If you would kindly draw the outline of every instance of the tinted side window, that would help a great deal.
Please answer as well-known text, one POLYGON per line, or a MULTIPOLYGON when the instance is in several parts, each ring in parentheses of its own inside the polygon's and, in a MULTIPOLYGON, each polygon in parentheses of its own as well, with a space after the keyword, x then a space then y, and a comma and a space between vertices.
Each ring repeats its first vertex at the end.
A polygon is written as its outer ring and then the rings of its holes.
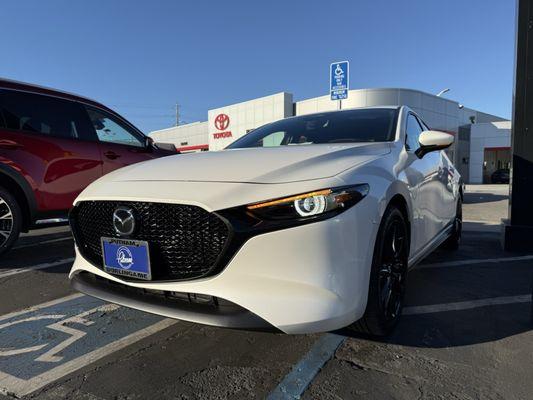
POLYGON ((139 147, 144 147, 145 145, 143 137, 127 127, 111 115, 101 110, 89 107, 87 107, 88 114, 98 138, 102 142, 106 142, 139 147))
POLYGON ((406 146, 407 150, 411 151, 415 151, 420 147, 419 142, 419 137, 422 131, 422 129, 417 119, 413 114, 409 114, 407 119, 406 138, 406 146))
POLYGON ((4 117, 6 128, 16 130, 37 134, 45 136, 75 139, 91 139, 91 129, 88 121, 83 109, 78 103, 49 96, 29 93, 6 90, 0 90, 0 105, 2 113, 4 117))

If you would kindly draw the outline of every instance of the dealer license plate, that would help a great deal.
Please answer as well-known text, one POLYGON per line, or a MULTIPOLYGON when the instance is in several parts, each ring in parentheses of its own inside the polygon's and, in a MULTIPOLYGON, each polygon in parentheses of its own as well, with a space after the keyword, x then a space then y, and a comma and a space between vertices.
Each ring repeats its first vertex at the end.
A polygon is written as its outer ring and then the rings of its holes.
POLYGON ((151 280, 151 271, 150 264, 149 247, 146 241, 133 240, 116 238, 107 238, 103 237, 101 240, 103 254, 104 270, 111 274, 146 280, 151 280))

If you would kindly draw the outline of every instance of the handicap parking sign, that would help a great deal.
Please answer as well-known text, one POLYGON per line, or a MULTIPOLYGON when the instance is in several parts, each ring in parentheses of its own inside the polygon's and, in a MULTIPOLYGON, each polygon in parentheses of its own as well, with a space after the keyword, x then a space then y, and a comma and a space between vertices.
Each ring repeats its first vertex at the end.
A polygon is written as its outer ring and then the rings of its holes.
POLYGON ((330 90, 331 100, 338 100, 347 99, 348 95, 349 83, 349 61, 342 61, 330 64, 330 90))

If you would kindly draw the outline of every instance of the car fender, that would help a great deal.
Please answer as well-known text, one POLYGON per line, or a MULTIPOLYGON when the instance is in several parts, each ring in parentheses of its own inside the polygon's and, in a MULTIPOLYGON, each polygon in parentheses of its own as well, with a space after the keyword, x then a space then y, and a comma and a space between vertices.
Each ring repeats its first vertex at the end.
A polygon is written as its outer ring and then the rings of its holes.
POLYGON ((375 245, 375 241, 380 223, 387 208, 395 196, 401 196, 405 202, 406 206, 407 218, 409 222, 413 221, 413 212, 412 199, 407 182, 401 179, 401 175, 396 175, 392 164, 394 152, 384 157, 377 158, 358 167, 344 173, 338 176, 347 184, 366 183, 371 187, 368 196, 372 198, 376 205, 374 211, 370 217, 374 226, 372 230, 372 245, 375 245))
POLYGON ((28 217, 28 221, 24 221, 24 229, 28 229, 31 225, 35 219, 37 214, 37 202, 35 197, 34 192, 31 187, 27 180, 18 172, 14 168, 0 162, 0 177, 5 177, 11 184, 16 186, 17 189, 19 189, 23 196, 27 206, 28 217))

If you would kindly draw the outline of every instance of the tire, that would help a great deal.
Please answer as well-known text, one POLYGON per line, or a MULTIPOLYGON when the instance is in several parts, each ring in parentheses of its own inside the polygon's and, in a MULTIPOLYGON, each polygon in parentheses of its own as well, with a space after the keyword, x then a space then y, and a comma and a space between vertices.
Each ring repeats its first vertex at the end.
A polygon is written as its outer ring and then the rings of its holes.
POLYGON ((446 240, 443 245, 443 248, 450 250, 457 250, 460 245, 462 233, 462 202, 459 197, 456 208, 456 216, 455 216, 453 229, 451 234, 446 240))
POLYGON ((4 188, 0 186, 0 255, 6 253, 14 244, 18 238, 22 228, 22 214, 21 209, 14 196, 4 188))
POLYGON ((406 287, 408 267, 409 241, 407 222, 401 211, 395 206, 390 206, 386 211, 382 219, 376 240, 371 269, 369 292, 366 310, 364 316, 349 327, 359 332, 371 336, 388 336, 393 330, 397 324, 401 315, 406 287))

